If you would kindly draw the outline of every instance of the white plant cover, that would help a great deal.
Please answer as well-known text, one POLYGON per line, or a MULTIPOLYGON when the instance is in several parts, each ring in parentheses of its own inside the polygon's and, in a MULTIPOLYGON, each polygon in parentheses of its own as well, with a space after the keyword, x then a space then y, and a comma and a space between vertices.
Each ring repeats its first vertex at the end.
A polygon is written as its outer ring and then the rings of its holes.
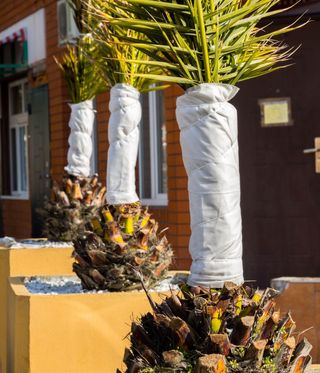
POLYGON ((69 145, 68 156, 67 154, 68 165, 64 168, 70 175, 87 177, 91 175, 90 164, 90 160, 92 152, 92 141, 91 136, 93 128, 94 120, 93 100, 87 100, 82 102, 74 104, 70 104, 71 109, 71 113, 69 122, 69 126, 71 130, 68 141, 69 145))
POLYGON ((189 285, 217 288, 222 287, 225 281, 232 281, 238 284, 243 283, 242 254, 242 231, 240 201, 240 186, 237 131, 237 110, 228 101, 236 95, 239 89, 231 85, 224 84, 204 83, 187 90, 184 95, 177 99, 176 117, 180 128, 180 141, 182 149, 183 160, 188 176, 188 185, 191 221, 191 235, 189 245, 189 250, 192 257, 192 264, 188 281, 189 285))
POLYGON ((108 135, 109 144, 107 168, 107 194, 106 199, 109 204, 123 204, 137 202, 139 199, 136 193, 135 178, 135 168, 138 154, 139 136, 139 125, 141 118, 141 104, 139 100, 140 94, 135 88, 129 85, 120 83, 111 88, 109 107, 111 115, 109 120, 108 135))

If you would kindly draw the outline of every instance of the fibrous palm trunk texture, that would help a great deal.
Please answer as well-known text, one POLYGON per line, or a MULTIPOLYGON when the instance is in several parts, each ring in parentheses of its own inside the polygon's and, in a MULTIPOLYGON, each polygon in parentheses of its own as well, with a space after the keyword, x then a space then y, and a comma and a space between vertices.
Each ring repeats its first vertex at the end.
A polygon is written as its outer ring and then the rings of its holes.
POLYGON ((140 202, 130 204, 116 205, 106 205, 99 209, 98 213, 92 218, 87 231, 82 237, 78 237, 74 242, 74 257, 76 261, 73 266, 75 272, 80 278, 84 289, 107 289, 111 291, 127 291, 141 288, 141 275, 147 287, 153 286, 164 277, 172 260, 172 250, 166 238, 162 232, 158 233, 158 225, 146 208, 142 207, 140 202))
POLYGON ((154 312, 143 315, 138 321, 132 323, 130 336, 131 344, 130 350, 126 350, 124 360, 127 366, 126 373, 177 372, 202 373, 209 372, 214 373, 235 372, 256 373, 303 373, 311 361, 310 353, 311 347, 308 341, 299 334, 294 332, 295 324, 289 313, 281 317, 275 302, 276 291, 269 288, 263 291, 256 290, 248 286, 238 286, 229 282, 224 285, 223 289, 209 291, 200 295, 194 295, 186 285, 181 286, 182 293, 170 295, 160 304, 151 303, 154 312))
POLYGON ((98 180, 97 174, 90 178, 65 174, 62 180, 61 186, 54 182, 51 190, 51 194, 49 199, 45 201, 44 206, 39 212, 44 221, 43 233, 49 240, 58 241, 71 241, 75 239, 86 231, 86 226, 92 219, 95 215, 99 207, 105 204, 105 199, 106 189, 98 180))

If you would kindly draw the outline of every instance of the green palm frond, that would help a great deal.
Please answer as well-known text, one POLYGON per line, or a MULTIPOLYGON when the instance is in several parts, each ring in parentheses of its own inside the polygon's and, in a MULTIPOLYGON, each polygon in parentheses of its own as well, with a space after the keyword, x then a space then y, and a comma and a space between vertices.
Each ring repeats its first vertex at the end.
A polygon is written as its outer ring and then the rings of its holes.
POLYGON ((88 10, 90 9, 92 0, 88 0, 84 1, 80 0, 67 0, 68 5, 70 6, 73 11, 73 17, 78 30, 80 35, 83 35, 89 32, 90 32, 90 30, 96 26, 97 20, 92 15, 90 11, 88 10))
POLYGON ((87 57, 93 52, 91 51, 95 48, 90 37, 85 36, 79 39, 77 45, 68 45, 67 50, 60 61, 55 58, 56 62, 63 73, 66 81, 69 94, 72 102, 77 103, 93 98, 98 93, 105 88, 95 64, 87 57))
POLYGON ((260 25, 269 17, 273 17, 287 10, 273 8, 281 0, 153 0, 92 0, 93 9, 99 15, 101 28, 112 29, 113 37, 110 43, 114 49, 129 48, 136 48, 142 53, 134 64, 139 77, 143 78, 151 77, 150 71, 142 71, 147 66, 151 66, 142 55, 147 55, 158 69, 158 75, 153 74, 152 79, 166 81, 175 81, 184 88, 206 82, 220 82, 232 84, 266 74, 286 66, 294 50, 275 40, 274 38, 303 26, 306 22, 300 24, 296 22, 288 26, 279 28, 260 25))
MULTIPOLYGON (((89 10, 93 18, 98 21, 98 25, 91 27, 90 34, 95 44, 95 48, 93 52, 90 56, 99 70, 103 79, 109 87, 113 86, 118 83, 124 83, 132 85, 141 92, 146 92, 153 88, 152 84, 158 80, 153 78, 163 74, 163 67, 155 61, 151 60, 149 55, 144 53, 142 49, 137 48, 132 44, 128 42, 122 42, 129 40, 138 40, 143 43, 148 41, 145 35, 141 32, 129 27, 124 28, 121 24, 119 26, 115 21, 112 25, 107 22, 109 15, 114 19, 120 15, 125 15, 129 17, 129 14, 125 14, 121 8, 109 8, 109 3, 106 1, 97 2, 93 1, 89 6, 89 10)), ((143 28, 143 21, 136 20, 140 24, 139 28, 143 28)), ((135 14, 130 14, 131 18, 135 14)), ((158 85, 156 89, 160 89, 158 85)))

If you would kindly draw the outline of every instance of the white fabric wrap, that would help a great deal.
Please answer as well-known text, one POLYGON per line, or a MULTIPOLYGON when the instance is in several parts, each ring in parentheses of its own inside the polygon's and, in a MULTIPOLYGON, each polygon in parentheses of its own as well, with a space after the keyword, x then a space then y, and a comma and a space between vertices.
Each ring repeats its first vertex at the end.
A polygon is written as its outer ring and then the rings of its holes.
POLYGON ((139 199, 136 193, 135 178, 135 168, 137 160, 139 140, 139 125, 141 118, 141 104, 139 100, 140 94, 134 87, 126 84, 117 84, 111 89, 109 107, 111 115, 109 120, 108 135, 109 144, 107 168, 107 202, 110 204, 121 204, 137 202, 139 199))
POLYGON ((87 177, 91 175, 90 164, 90 160, 92 152, 92 141, 91 137, 93 128, 94 120, 93 100, 89 100, 74 104, 69 104, 71 108, 71 113, 69 122, 69 126, 71 130, 68 141, 69 145, 68 155, 67 156, 68 164, 65 169, 70 175, 87 177))
POLYGON ((188 89, 185 94, 177 99, 176 117, 180 128, 180 140, 184 165, 188 175, 188 186, 191 221, 191 235, 189 245, 189 249, 192 259, 190 274, 188 281, 189 285, 217 288, 222 287, 225 281, 231 281, 239 284, 243 282, 242 256, 242 231, 240 201, 240 186, 237 131, 237 112, 234 106, 227 102, 238 93, 238 88, 225 84, 205 83, 198 86, 188 89))

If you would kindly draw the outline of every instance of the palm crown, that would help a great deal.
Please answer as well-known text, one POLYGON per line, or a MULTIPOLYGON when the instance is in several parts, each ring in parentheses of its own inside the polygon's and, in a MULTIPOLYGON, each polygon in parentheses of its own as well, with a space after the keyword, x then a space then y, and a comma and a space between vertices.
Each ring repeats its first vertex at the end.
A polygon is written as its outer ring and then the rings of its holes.
POLYGON ((56 62, 63 73, 72 103, 79 103, 94 98, 98 92, 102 90, 102 80, 100 79, 98 71, 96 67, 88 58, 88 56, 94 48, 92 41, 89 37, 81 37, 76 45, 69 45, 66 52, 60 61, 55 58, 56 62))
MULTIPOLYGON (((207 82, 235 84, 240 81, 257 77, 287 66, 287 61, 295 50, 274 39, 274 37, 291 31, 303 25, 296 22, 288 26, 273 29, 268 32, 268 26, 262 27, 257 24, 268 17, 274 16, 286 10, 272 8, 281 0, 182 0, 178 1, 162 0, 112 0, 107 2, 103 0, 93 0, 93 9, 99 15, 101 27, 112 28, 114 36, 112 48, 119 49, 130 46, 136 48, 148 56, 150 60, 126 57, 126 61, 136 65, 149 65, 162 69, 162 73, 138 72, 136 76, 158 80, 175 82, 185 87, 207 82), (123 30, 131 30, 131 34, 123 30)), ((118 61, 125 61, 120 55, 118 61)))
POLYGON ((129 43, 122 43, 123 40, 148 40, 144 34, 133 29, 125 28, 121 25, 105 23, 107 14, 113 18, 119 17, 123 18, 127 17, 132 18, 134 14, 117 7, 110 7, 107 1, 97 2, 93 1, 89 3, 82 0, 78 0, 87 5, 90 14, 95 23, 82 20, 87 30, 90 30, 90 35, 95 43, 95 49, 90 53, 89 57, 97 66, 108 87, 112 87, 118 83, 125 83, 131 85, 141 92, 157 89, 161 89, 162 87, 152 85, 155 81, 154 77, 159 75, 161 70, 156 62, 151 61, 149 56, 141 50, 129 43))
POLYGON ((89 57, 94 51, 96 47, 93 40, 88 32, 89 29, 96 26, 94 17, 92 17, 89 11, 89 3, 81 0, 69 0, 68 2, 74 12, 74 18, 79 34, 67 47, 66 51, 60 60, 54 58, 57 64, 63 73, 72 103, 79 103, 93 98, 99 92, 103 89, 102 81, 97 68, 92 62, 89 57))

